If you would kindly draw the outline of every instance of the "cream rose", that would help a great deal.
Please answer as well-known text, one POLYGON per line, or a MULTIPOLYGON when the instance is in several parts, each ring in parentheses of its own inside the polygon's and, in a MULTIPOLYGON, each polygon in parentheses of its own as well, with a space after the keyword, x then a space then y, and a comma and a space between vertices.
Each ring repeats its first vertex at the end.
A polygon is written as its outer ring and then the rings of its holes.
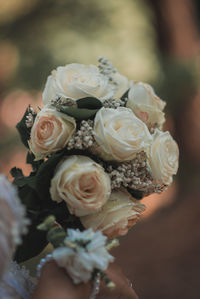
POLYGON ((85 156, 78 156, 74 155, 64 159, 59 165, 51 182, 50 193, 53 200, 59 202, 63 200, 66 202, 71 213, 77 216, 84 215, 91 213, 101 208, 105 204, 109 197, 111 192, 111 187, 109 175, 105 173, 103 168, 98 164, 91 159, 85 156))
POLYGON ((94 122, 94 129, 95 139, 100 148, 96 149, 101 156, 106 160, 128 161, 133 159, 136 155, 138 153, 146 149, 149 145, 152 139, 151 135, 148 130, 147 126, 139 119, 138 119, 130 109, 122 107, 115 109, 102 107, 97 113, 94 122))
POLYGON ((51 107, 45 106, 37 115, 32 128, 29 143, 30 150, 35 154, 35 160, 39 160, 44 157, 57 151, 65 147, 74 132, 76 128, 76 124, 75 119, 69 116, 59 112, 55 108, 51 107))
POLYGON ((172 181, 172 176, 176 174, 178 169, 178 164, 179 152, 178 147, 176 143, 171 136, 169 132, 164 132, 160 131, 157 129, 154 134, 153 136, 154 138, 148 154, 148 158, 149 162, 152 172, 153 177, 157 183, 169 185, 172 181))
POLYGON ((144 122, 150 127, 153 126, 162 127, 163 123, 164 123, 165 119, 164 113, 161 111, 165 108, 166 103, 159 98, 155 93, 153 89, 150 85, 140 82, 133 82, 131 87, 128 93, 128 96, 127 107, 131 109, 136 115, 139 118, 144 122))
POLYGON ((102 100, 108 99, 112 97, 114 92, 113 87, 109 82, 109 78, 101 74, 96 66, 92 65, 86 66, 81 64, 73 63, 68 65, 59 67, 55 70, 51 72, 53 73, 48 77, 43 94, 43 100, 46 105, 53 99, 57 97, 67 97, 71 98, 75 100, 86 97, 94 97, 102 100))
POLYGON ((145 210, 145 206, 135 199, 124 189, 120 189, 120 190, 112 192, 110 198, 100 211, 94 214, 88 215, 79 218, 81 222, 85 228, 91 228, 95 230, 101 230, 103 234, 110 238, 118 237, 127 234, 128 230, 135 224, 140 217, 141 213, 145 210))
POLYGON ((113 98, 116 99, 120 99, 130 87, 129 80, 124 76, 117 72, 118 73, 114 73, 112 76, 113 81, 116 82, 116 88, 113 98))

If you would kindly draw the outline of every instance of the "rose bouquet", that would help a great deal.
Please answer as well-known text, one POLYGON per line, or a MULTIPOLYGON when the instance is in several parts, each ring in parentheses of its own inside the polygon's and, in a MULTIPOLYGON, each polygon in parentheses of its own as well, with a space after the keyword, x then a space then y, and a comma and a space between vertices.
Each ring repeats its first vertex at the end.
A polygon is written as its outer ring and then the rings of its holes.
POLYGON ((13 168, 11 172, 17 185, 22 203, 26 206, 27 214, 31 221, 29 232, 25 237, 23 243, 17 250, 16 259, 22 261, 39 253, 47 245, 46 232, 36 228, 48 215, 53 215, 63 229, 71 228, 101 230, 109 239, 123 235, 136 223, 145 207, 139 200, 152 193, 159 193, 166 189, 177 171, 178 165, 178 147, 169 132, 164 132, 162 128, 165 118, 164 112, 165 102, 158 97, 151 86, 145 83, 129 81, 126 77, 118 73, 107 59, 100 57, 98 67, 91 65, 87 66, 75 63, 60 67, 53 71, 48 78, 42 95, 44 106, 37 113, 29 106, 22 119, 17 125, 22 141, 28 149, 27 162, 31 164, 33 169, 29 176, 25 177, 21 169, 13 168))

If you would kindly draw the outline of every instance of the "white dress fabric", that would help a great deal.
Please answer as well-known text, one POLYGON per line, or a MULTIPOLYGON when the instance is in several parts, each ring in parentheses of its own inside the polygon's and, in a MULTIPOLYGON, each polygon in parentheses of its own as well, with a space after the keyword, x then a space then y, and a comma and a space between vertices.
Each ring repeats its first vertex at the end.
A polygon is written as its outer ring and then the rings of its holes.
POLYGON ((20 267, 17 263, 12 261, 12 258, 17 245, 19 245, 21 241, 21 234, 26 233, 28 221, 25 216, 25 209, 21 203, 17 193, 17 189, 12 185, 4 175, 0 174, 0 299, 27 299, 31 298, 31 294, 33 290, 34 286, 30 279, 28 271, 24 267, 20 267))
POLYGON ((35 284, 30 280, 29 271, 24 268, 26 267, 21 267, 15 262, 11 262, 11 263, 8 268, 8 269, 4 274, 0 282, 0 298, 3 299, 30 299, 32 294, 35 287, 35 284))

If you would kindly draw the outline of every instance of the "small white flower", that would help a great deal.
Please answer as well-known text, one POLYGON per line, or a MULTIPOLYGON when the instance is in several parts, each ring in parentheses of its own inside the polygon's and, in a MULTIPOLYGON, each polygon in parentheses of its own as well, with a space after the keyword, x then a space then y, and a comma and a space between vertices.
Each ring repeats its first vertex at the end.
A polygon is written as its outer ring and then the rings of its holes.
POLYGON ((81 64, 73 63, 68 65, 59 67, 55 70, 51 72, 53 73, 48 77, 43 94, 43 100, 45 104, 49 103, 54 99, 58 97, 71 98, 75 100, 86 97, 93 97, 103 100, 111 98, 114 93, 113 85, 109 83, 109 78, 99 72, 99 70, 96 66, 92 65, 86 66, 81 64))
POLYGON ((68 244, 73 244, 76 246, 69 247, 62 247, 55 249, 53 253, 53 257, 59 266, 64 267, 74 282, 76 284, 89 281, 92 277, 92 272, 96 269, 103 271, 105 271, 110 263, 115 259, 110 255, 106 249, 106 242, 107 238, 99 231, 95 232, 91 229, 81 232, 78 230, 68 229, 67 233, 68 235, 64 241, 64 243, 68 246, 68 244))

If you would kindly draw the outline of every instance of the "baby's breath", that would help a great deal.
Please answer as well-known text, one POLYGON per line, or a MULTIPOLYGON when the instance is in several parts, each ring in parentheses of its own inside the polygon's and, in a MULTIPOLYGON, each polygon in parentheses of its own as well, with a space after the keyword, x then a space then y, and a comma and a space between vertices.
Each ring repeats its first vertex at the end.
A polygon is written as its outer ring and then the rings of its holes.
POLYGON ((109 164, 106 168, 111 180, 111 185, 112 189, 117 189, 121 187, 129 188, 135 190, 142 191, 146 195, 153 193, 159 193, 164 190, 167 186, 155 184, 146 158, 146 153, 142 152, 137 154, 136 158, 131 161, 118 164, 118 166, 109 164))
POLYGON ((83 150, 93 146, 95 142, 94 136, 93 133, 93 121, 91 120, 83 120, 81 122, 79 130, 75 133, 69 141, 67 147, 68 150, 77 149, 83 150))

